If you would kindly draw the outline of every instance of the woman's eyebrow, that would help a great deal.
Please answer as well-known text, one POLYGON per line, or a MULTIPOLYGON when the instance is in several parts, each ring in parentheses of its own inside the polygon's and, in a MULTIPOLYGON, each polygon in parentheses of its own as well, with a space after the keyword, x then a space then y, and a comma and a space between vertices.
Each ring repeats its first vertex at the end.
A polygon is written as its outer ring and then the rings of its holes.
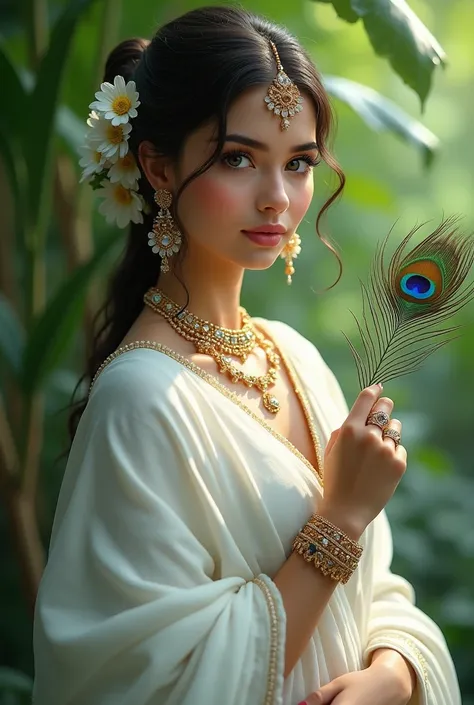
MULTIPOLYGON (((226 136, 225 141, 228 142, 233 142, 243 144, 264 151, 269 151, 270 148, 267 144, 241 134, 231 134, 226 136)), ((318 149, 317 143, 313 141, 294 146, 289 150, 292 152, 306 151, 307 150, 318 149)))

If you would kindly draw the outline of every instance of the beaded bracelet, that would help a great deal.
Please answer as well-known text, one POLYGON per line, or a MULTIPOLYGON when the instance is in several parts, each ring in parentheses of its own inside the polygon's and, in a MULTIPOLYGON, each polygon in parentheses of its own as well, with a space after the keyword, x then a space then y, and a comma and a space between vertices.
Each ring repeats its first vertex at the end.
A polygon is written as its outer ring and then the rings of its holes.
POLYGON ((325 518, 318 515, 313 515, 297 536, 293 543, 293 551, 302 556, 307 562, 312 563, 326 576, 342 583, 346 584, 356 569, 363 551, 363 547, 349 537, 325 518))

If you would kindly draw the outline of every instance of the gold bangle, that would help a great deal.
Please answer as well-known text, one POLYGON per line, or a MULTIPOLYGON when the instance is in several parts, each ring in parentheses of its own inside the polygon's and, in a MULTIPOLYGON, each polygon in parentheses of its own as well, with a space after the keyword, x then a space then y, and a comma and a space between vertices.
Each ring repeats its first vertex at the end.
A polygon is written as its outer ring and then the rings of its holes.
POLYGON ((293 543, 293 551, 302 556, 305 561, 313 563, 324 575, 344 584, 348 581, 357 567, 364 548, 349 537, 325 518, 318 515, 313 515, 296 537, 293 543))
POLYGON ((306 526, 310 527, 324 536, 332 544, 336 547, 342 548, 358 559, 362 556, 363 549, 362 545, 350 538, 350 537, 324 517, 313 513, 306 525, 306 526))

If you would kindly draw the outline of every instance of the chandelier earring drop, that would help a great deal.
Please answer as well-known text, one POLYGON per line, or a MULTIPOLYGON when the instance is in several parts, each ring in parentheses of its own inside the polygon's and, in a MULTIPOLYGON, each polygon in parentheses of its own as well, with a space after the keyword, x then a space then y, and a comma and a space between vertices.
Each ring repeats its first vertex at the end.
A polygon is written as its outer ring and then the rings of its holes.
POLYGON ((154 253, 159 254, 162 259, 160 270, 163 274, 169 271, 169 258, 179 252, 181 241, 181 234, 169 211, 172 201, 172 193, 165 189, 160 189, 155 192, 154 199, 160 210, 154 219, 152 231, 148 232, 148 243, 154 253))
POLYGON ((287 277, 287 284, 291 286, 292 280, 292 276, 295 272, 293 264, 293 260, 297 258, 301 251, 301 237, 295 232, 283 249, 280 255, 281 258, 285 259, 285 274, 287 277))

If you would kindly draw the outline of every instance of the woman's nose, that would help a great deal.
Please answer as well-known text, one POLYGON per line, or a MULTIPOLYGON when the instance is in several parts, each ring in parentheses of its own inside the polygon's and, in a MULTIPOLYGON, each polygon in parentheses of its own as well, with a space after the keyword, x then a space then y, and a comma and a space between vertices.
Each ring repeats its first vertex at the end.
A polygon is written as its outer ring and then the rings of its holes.
POLYGON ((285 185, 282 178, 269 179, 268 176, 265 180, 258 199, 258 208, 261 212, 271 210, 280 213, 284 212, 288 209, 290 202, 285 187, 285 185))

